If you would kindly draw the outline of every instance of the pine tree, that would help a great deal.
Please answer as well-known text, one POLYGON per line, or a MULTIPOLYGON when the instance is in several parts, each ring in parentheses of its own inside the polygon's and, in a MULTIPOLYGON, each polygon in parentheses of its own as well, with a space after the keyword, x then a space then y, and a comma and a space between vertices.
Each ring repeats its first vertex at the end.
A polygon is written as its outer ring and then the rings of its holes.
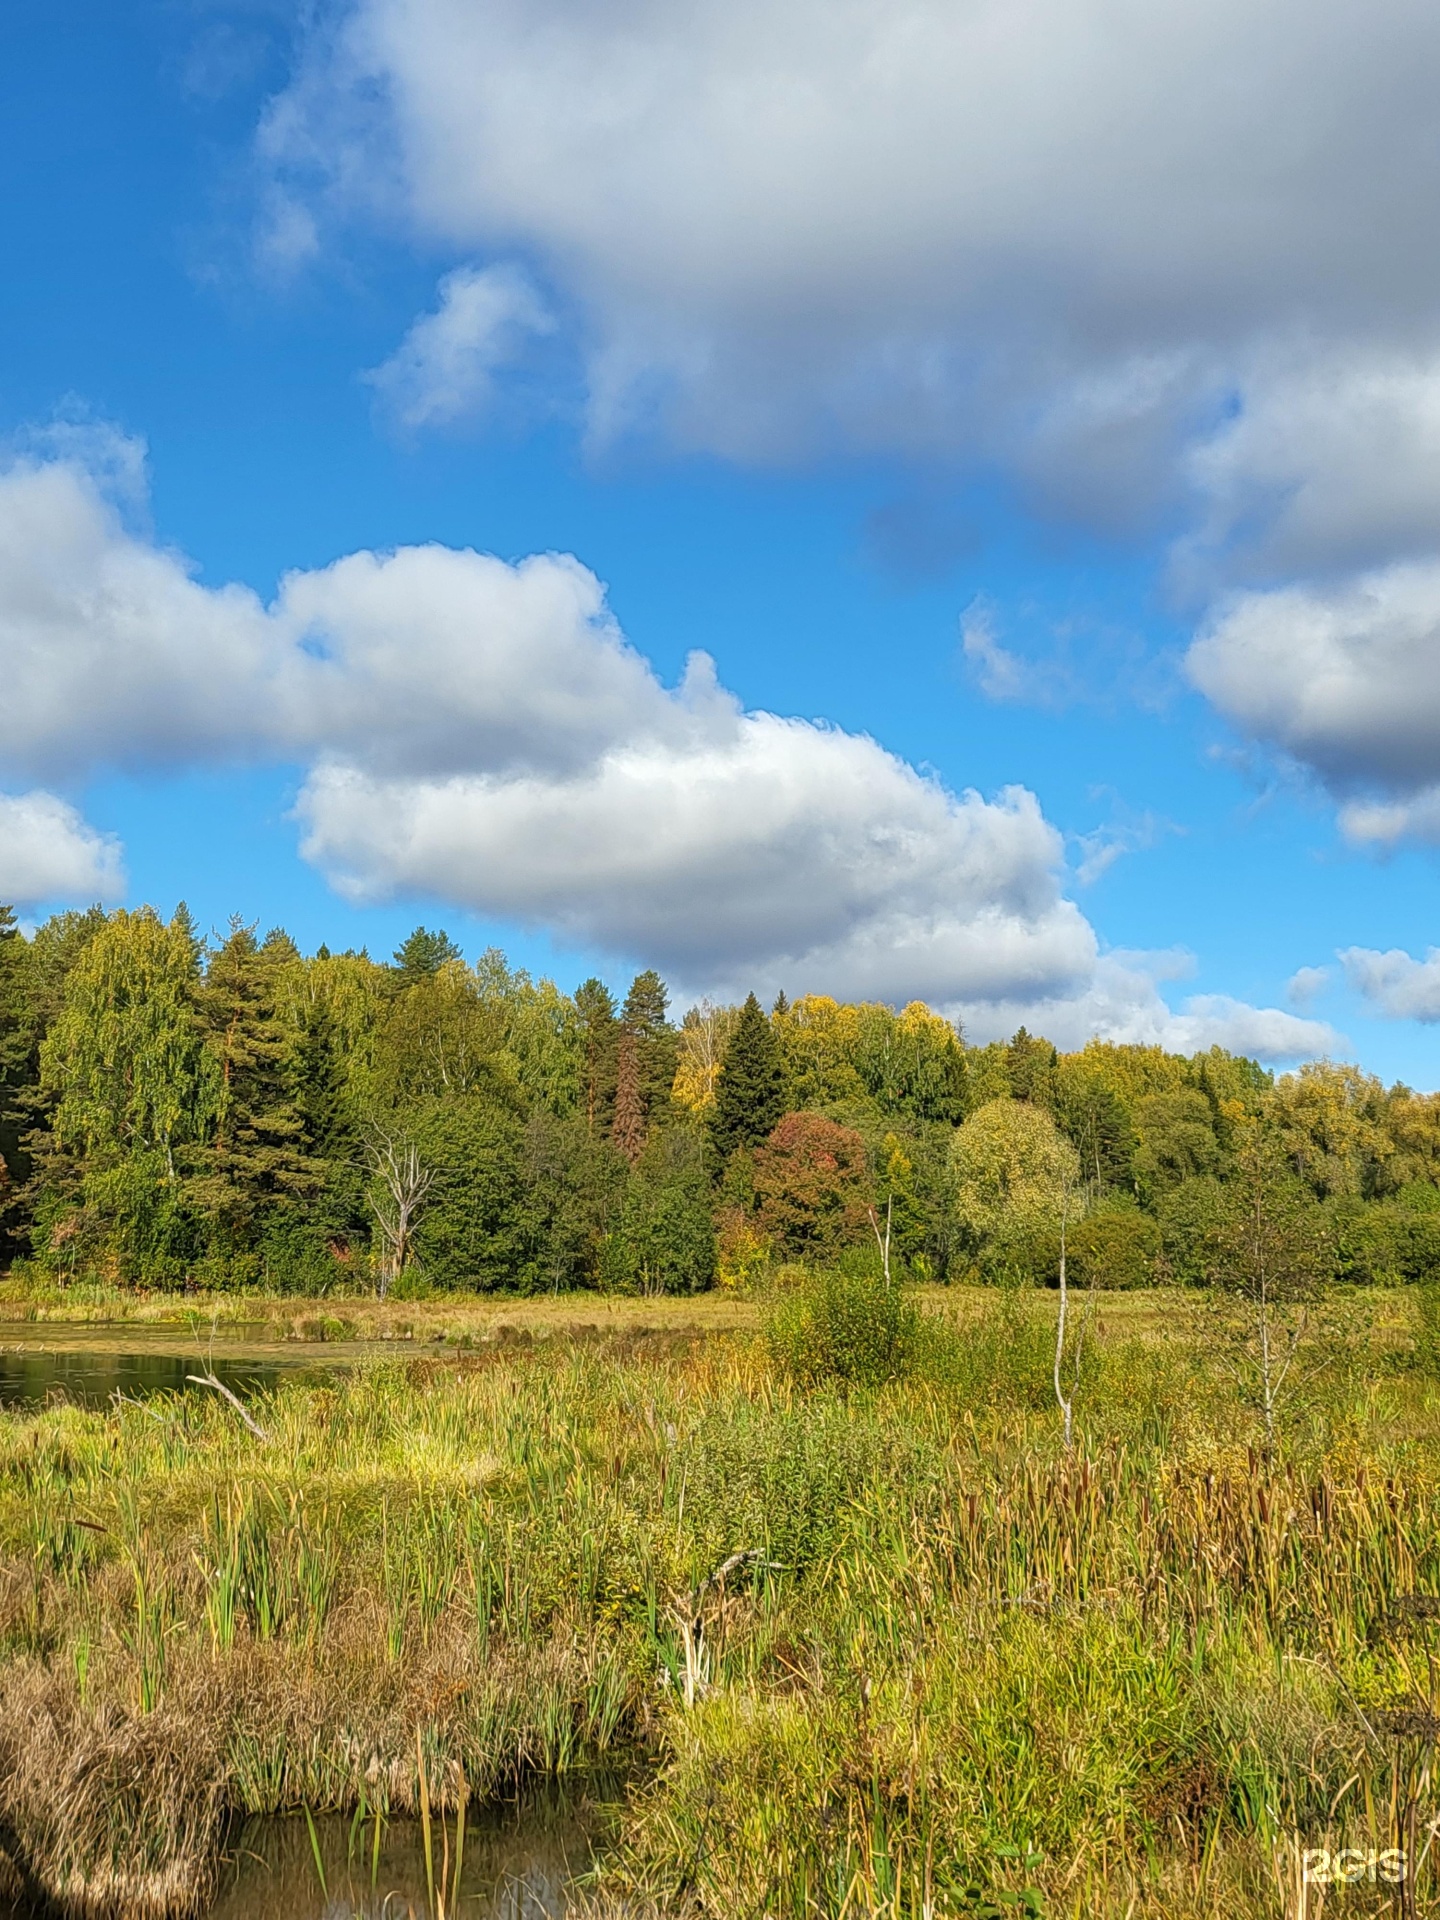
POLYGON ((646 970, 635 977, 620 1013, 623 1032, 634 1035, 637 1077, 646 1127, 655 1125, 668 1107, 678 1061, 679 1036, 667 1019, 668 994, 663 981, 655 970, 646 970))
POLYGON ((644 1150, 648 1133, 646 1103, 642 1086, 638 1036, 629 1026, 622 1026, 618 1044, 614 1115, 611 1128, 611 1140, 634 1166, 644 1150))
POLYGON ((599 978, 591 977, 581 984, 574 996, 582 1037, 582 1095, 587 1127, 591 1134, 607 1129, 612 1116, 615 1093, 619 1029, 613 996, 599 978))
POLYGON ((650 969, 637 975, 632 982, 621 1012, 622 1021, 632 1032, 649 1037, 667 1030, 668 992, 658 973, 650 969))
POLYGON ((722 1166, 738 1147, 756 1147, 766 1140, 786 1110, 785 1077, 779 1048, 772 1027, 753 992, 742 1008, 736 1029, 726 1051, 718 1079, 710 1127, 711 1147, 722 1166))
POLYGON ((433 932, 419 925, 395 951, 393 961, 397 970, 409 980, 435 974, 448 962, 462 958, 461 948, 442 930, 433 932))
POLYGON ((207 970, 203 998, 208 1044, 220 1071, 221 1095, 213 1139, 197 1157, 200 1171, 191 1191, 203 1207, 233 1234, 254 1225, 260 1212, 315 1194, 323 1182, 323 1166, 305 1150, 305 1122, 295 1098, 296 1040, 281 1017, 277 1003, 277 971, 287 955, 274 936, 259 948, 252 930, 237 921, 207 970))

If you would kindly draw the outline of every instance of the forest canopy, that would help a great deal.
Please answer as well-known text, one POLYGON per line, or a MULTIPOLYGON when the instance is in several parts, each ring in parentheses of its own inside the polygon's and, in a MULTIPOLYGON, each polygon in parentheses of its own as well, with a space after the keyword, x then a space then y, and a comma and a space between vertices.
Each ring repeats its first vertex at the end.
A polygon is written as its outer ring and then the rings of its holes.
POLYGON ((675 1011, 657 973, 639 972, 622 1001, 593 977, 568 994, 487 952, 472 966, 444 932, 418 927, 387 962, 358 952, 302 954, 289 936, 234 920, 223 936, 203 938, 182 905, 168 920, 151 909, 59 913, 29 933, 0 907, 0 1257, 63 1285, 81 1278, 157 1288, 605 1290, 662 1293, 738 1283, 775 1264, 877 1256, 882 1243, 912 1278, 1051 1281, 1064 1232, 1074 1273, 1103 1285, 1204 1284, 1224 1239, 1242 1155, 1258 1140, 1304 1210, 1333 1278, 1357 1283, 1418 1281, 1440 1268, 1440 1100, 1327 1061, 1280 1078, 1218 1048, 1191 1057, 1098 1041, 1068 1055, 1022 1029, 1008 1042, 972 1047, 954 1025, 923 1005, 843 1004, 820 995, 675 1011))

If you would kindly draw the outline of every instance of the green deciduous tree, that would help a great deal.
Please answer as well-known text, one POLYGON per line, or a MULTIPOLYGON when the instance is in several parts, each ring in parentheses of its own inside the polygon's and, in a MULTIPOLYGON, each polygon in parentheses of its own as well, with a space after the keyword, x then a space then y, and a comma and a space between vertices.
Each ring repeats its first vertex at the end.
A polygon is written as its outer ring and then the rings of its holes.
POLYGON ((37 1149, 47 1199, 40 1212, 51 1252, 68 1240, 95 1249, 108 1247, 122 1275, 175 1280, 196 1250, 183 1176, 209 1137, 224 1098, 220 1065, 206 1042, 201 1007, 200 949, 187 915, 180 911, 167 925, 150 909, 117 912, 87 940, 65 977, 63 1001, 41 1048, 42 1089, 50 1105, 51 1125, 37 1149))
POLYGON ((600 1246, 599 1279, 606 1288, 650 1294, 695 1292, 711 1285, 716 1271, 716 1238, 699 1134, 694 1129, 681 1125, 653 1135, 600 1246))
POLYGON ((42 1046, 43 1083, 56 1095, 53 1131, 59 1146, 105 1163, 133 1153, 158 1153, 170 1178, 178 1177, 176 1151, 203 1142, 221 1105, 222 1077, 219 1063, 205 1042, 200 1006, 202 981, 199 949, 186 919, 177 916, 167 925, 149 907, 132 913, 119 909, 87 944, 67 976, 63 1005, 42 1046))
POLYGON ((525 1128, 514 1114, 479 1100, 449 1097, 425 1103, 410 1116, 408 1136, 430 1181, 413 1233, 413 1246, 422 1275, 435 1286, 480 1290, 510 1287, 527 1293, 543 1283, 543 1225, 526 1177, 525 1128))
POLYGON ((1275 1445, 1281 1408, 1304 1379, 1310 1348, 1323 1330, 1319 1310, 1333 1258, 1325 1215, 1272 1140, 1255 1135, 1241 1149, 1237 1181, 1228 1196, 1224 1215, 1211 1236, 1209 1276, 1219 1295, 1233 1303, 1233 1313, 1220 1322, 1217 1339, 1225 1344, 1260 1418, 1268 1447, 1275 1445))

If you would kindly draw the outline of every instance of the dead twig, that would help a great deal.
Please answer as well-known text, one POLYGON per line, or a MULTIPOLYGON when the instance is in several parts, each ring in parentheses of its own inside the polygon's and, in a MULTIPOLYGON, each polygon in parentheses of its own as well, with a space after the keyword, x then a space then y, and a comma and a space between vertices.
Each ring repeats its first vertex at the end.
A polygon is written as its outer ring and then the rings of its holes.
POLYGON ((236 1394, 210 1373, 202 1375, 188 1374, 186 1380, 217 1392, 232 1406, 245 1426, 254 1436, 263 1441, 269 1441, 268 1432, 256 1422, 236 1394))
POLYGON ((709 1689, 709 1663, 705 1640, 703 1610, 707 1596, 723 1585, 730 1575, 745 1567, 763 1571, 783 1571, 782 1564, 765 1560, 759 1549, 746 1549, 732 1554, 686 1595, 673 1597, 671 1614, 679 1630, 684 1658, 683 1692, 686 1710, 694 1707, 697 1698, 709 1689))

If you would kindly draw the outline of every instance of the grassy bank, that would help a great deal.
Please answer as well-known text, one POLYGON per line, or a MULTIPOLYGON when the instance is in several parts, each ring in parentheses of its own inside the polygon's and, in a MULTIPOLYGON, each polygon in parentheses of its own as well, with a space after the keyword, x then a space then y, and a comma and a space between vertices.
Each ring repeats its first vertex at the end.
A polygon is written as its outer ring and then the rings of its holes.
POLYGON ((605 1860, 597 1899, 719 1916, 984 1914, 1228 1916, 1388 1911, 1389 1890, 1300 1888, 1301 1846, 1423 1847, 1435 1732, 1427 1655, 1440 1593, 1440 1397, 1404 1360, 1401 1311, 1367 1364, 1340 1367, 1267 1457, 1229 1375, 1175 1317, 1107 1301, 1081 1393, 1076 1450, 1064 1453, 1048 1391, 1046 1300, 999 1302, 961 1302, 961 1330, 925 1340, 908 1378, 874 1391, 789 1387, 747 1333, 546 1341, 284 1385, 251 1409, 263 1438, 214 1398, 0 1417, 0 1836, 12 1873, 78 1911, 170 1914, 204 1899, 226 1815, 278 1807, 413 1809, 421 1771, 436 1802, 495 1792, 522 1775, 625 1763, 636 1783, 605 1860))
MULTIPOLYGON (((535 1337, 631 1334, 635 1332, 741 1334, 757 1331, 765 1315, 764 1295, 720 1289, 693 1295, 644 1296, 586 1291, 527 1296, 499 1293, 437 1293, 421 1299, 378 1299, 373 1292, 333 1293, 322 1298, 244 1291, 178 1293, 90 1283, 62 1287, 34 1276, 0 1279, 0 1326, 133 1328, 207 1336, 210 1329, 268 1339, 321 1342, 413 1340, 480 1343, 524 1331, 535 1337)), ((1193 1288, 1153 1288, 1099 1293, 1097 1328, 1101 1338, 1119 1342, 1166 1343, 1191 1339, 1204 1298, 1193 1288)), ((907 1293, 922 1313, 962 1328, 984 1320, 996 1301, 993 1286, 913 1286, 907 1293)), ((1365 1289, 1374 1337, 1383 1344, 1405 1343, 1413 1332, 1413 1289, 1365 1289)))

